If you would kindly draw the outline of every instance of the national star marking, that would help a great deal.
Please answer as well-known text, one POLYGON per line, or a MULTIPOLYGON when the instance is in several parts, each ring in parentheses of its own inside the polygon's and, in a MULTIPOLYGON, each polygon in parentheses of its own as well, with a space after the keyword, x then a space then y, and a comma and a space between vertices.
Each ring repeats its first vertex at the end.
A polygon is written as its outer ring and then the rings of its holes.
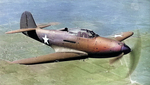
POLYGON ((43 38, 42 36, 43 39, 45 44, 49 44, 48 41, 49 40, 46 34, 43 38))

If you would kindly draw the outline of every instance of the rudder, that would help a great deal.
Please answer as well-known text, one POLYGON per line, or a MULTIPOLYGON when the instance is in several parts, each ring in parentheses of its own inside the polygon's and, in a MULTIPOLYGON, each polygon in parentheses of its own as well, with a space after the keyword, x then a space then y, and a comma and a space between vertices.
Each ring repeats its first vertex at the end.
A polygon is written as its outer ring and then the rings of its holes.
MULTIPOLYGON (((22 13, 20 21, 20 29, 26 29, 24 28, 28 29, 33 28, 37 28, 37 26, 31 13, 27 11, 26 11, 22 13)), ((35 30, 31 30, 33 31, 21 32, 24 34, 28 36, 37 40, 39 40, 39 38, 38 38, 35 30)))
POLYGON ((20 22, 20 26, 21 30, 23 28, 36 28, 37 26, 35 22, 31 13, 27 11, 25 11, 24 13, 23 11, 20 22))

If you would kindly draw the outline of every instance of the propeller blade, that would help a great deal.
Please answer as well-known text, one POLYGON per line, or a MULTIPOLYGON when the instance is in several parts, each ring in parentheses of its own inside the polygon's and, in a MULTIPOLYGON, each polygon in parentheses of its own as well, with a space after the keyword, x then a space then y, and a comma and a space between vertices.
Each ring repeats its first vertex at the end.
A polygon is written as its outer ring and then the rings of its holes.
POLYGON ((117 61, 123 57, 124 53, 121 53, 120 55, 113 59, 111 59, 110 58, 109 63, 112 64, 117 61))
POLYGON ((128 76, 132 74, 132 73, 135 69, 139 61, 141 53, 141 45, 142 41, 141 43, 140 33, 141 32, 137 31, 137 35, 138 37, 135 44, 134 45, 134 46, 130 54, 130 64, 129 67, 130 65, 129 70, 128 76))
POLYGON ((57 60, 61 60, 71 58, 75 58, 87 55, 85 54, 80 53, 68 52, 56 52, 58 53, 54 53, 50 54, 37 57, 30 58, 18 60, 10 62, 8 60, 8 63, 12 63, 15 64, 13 63, 20 64, 27 64, 25 65, 34 64, 43 63, 57 60))

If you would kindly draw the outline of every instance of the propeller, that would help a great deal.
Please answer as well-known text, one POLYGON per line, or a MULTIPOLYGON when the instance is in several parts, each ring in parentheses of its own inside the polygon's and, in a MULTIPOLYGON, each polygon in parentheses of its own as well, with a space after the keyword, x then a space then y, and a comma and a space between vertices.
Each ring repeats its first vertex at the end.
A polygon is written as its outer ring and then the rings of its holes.
POLYGON ((128 76, 132 74, 132 73, 135 69, 139 61, 141 53, 141 42, 142 44, 139 30, 137 32, 137 37, 138 35, 136 42, 135 40, 136 43, 134 45, 130 54, 130 58, 129 71, 128 76))
POLYGON ((119 60, 123 57, 124 54, 126 54, 130 53, 130 61, 129 68, 129 72, 127 76, 131 75, 132 73, 135 69, 138 63, 140 57, 141 51, 141 40, 139 31, 137 31, 137 36, 138 36, 132 49, 132 52, 131 50, 128 46, 124 44, 124 47, 122 49, 123 52, 118 56, 115 58, 110 60, 109 63, 112 64, 119 60))
POLYGON ((111 64, 112 64, 119 60, 123 57, 123 55, 127 54, 131 52, 131 49, 125 44, 124 43, 121 49, 122 53, 118 56, 115 56, 117 57, 112 59, 108 62, 111 64))
POLYGON ((121 53, 120 55, 115 58, 110 60, 109 63, 112 64, 117 61, 121 59, 123 57, 124 53, 121 53))

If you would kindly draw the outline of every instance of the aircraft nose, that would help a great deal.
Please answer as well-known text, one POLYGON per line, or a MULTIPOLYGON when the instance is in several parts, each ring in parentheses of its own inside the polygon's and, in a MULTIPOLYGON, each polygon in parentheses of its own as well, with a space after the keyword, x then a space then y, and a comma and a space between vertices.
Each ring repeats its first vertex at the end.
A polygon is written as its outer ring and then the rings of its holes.
POLYGON ((130 47, 124 44, 121 49, 122 53, 123 51, 125 55, 126 54, 130 52, 131 52, 131 51, 130 47))

